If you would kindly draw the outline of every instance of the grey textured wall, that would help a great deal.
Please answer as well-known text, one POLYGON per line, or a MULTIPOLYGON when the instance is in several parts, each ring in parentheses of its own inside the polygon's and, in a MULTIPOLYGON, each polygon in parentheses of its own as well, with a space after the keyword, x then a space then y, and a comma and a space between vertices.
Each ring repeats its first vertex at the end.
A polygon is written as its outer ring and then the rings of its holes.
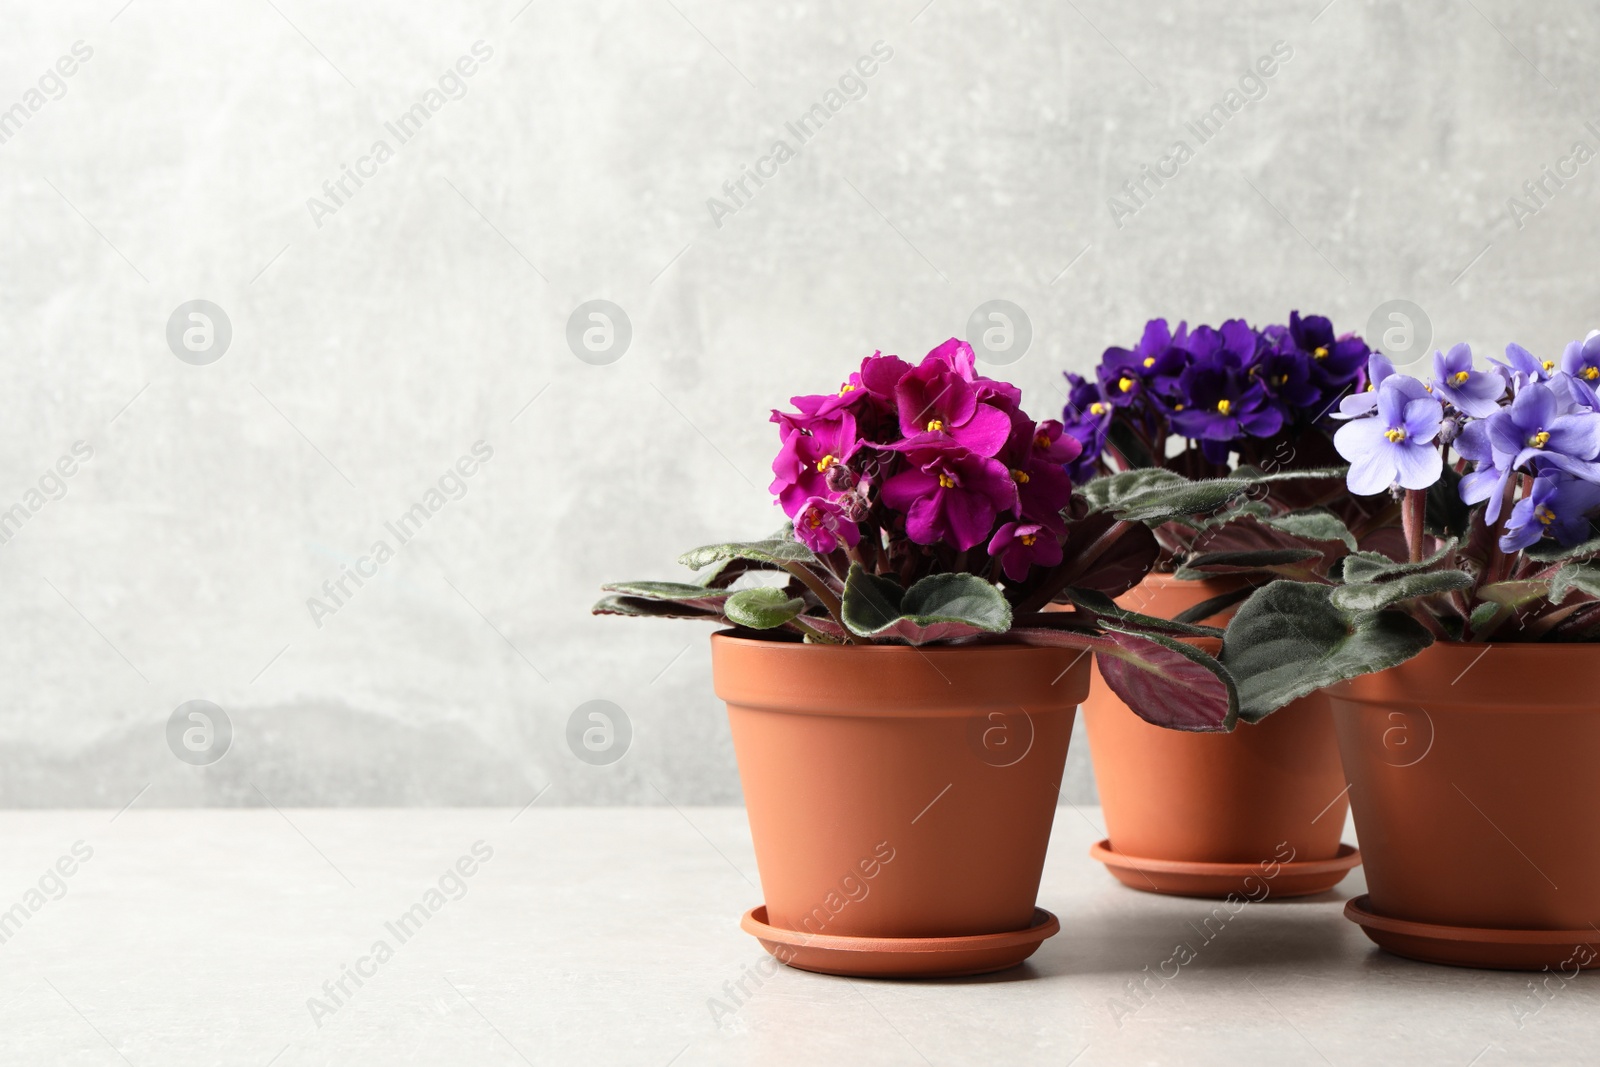
MULTIPOLYGON (((0 509, 22 506, 2 532, 0 803, 14 805, 527 803, 695 803, 736 801, 739 785, 700 626, 588 617, 602 580, 674 576, 677 551, 727 535, 765 534, 779 519, 764 490, 775 438, 764 414, 791 394, 825 389, 875 347, 917 357, 997 297, 1024 308, 1034 340, 1009 371, 1041 418, 1060 406, 1059 374, 1134 336, 1147 316, 1276 321, 1298 306, 1359 330, 1389 300, 1419 305, 1438 340, 1550 350, 1594 324, 1600 19, 1592 5, 1478 0, 1130 3, 949 0, 811 4, 662 0, 319 4, 298 0, 6 3, 0 43, 0 353, 0 509), (221 761, 193 767, 174 757, 167 724, 180 704, 199 698, 224 708, 234 735, 221 761), (625 709, 633 739, 620 762, 591 767, 568 749, 568 717, 595 698, 625 709), (565 337, 573 310, 596 298, 624 308, 633 332, 622 358, 599 366, 576 358, 565 337), (880 43, 892 55, 836 95, 837 112, 804 144, 788 129, 880 43), (232 331, 184 348, 182 304, 202 298, 221 308, 232 331), (371 575, 335 603, 322 586, 358 564, 371 575), (756 166, 776 175, 735 201, 722 188, 756 166), (404 546, 386 525, 421 502, 425 518, 404 546), (1130 195, 1145 166, 1172 176, 1130 195), (1192 125, 1221 103, 1203 141, 1192 125), (781 138, 794 157, 763 164, 781 138)), ((1080 743, 1067 797, 1093 795, 1080 743)))

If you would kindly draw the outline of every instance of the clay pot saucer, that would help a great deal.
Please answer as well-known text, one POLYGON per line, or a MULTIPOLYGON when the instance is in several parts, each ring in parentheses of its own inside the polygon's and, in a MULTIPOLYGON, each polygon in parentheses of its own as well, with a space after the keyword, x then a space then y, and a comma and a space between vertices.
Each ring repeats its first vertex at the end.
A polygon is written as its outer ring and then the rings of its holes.
POLYGON ((1408 921, 1382 916, 1370 910, 1370 897, 1366 893, 1347 902, 1344 916, 1359 925, 1373 943, 1394 954, 1429 963, 1502 970, 1549 970, 1569 972, 1600 966, 1600 932, 1592 928, 1573 930, 1495 929, 1450 926, 1408 921))
POLYGON ((1342 843, 1336 855, 1329 859, 1280 862, 1224 863, 1132 857, 1115 851, 1107 838, 1091 846, 1090 857, 1103 863, 1122 884, 1142 891, 1194 897, 1223 898, 1234 894, 1252 899, 1266 899, 1306 896, 1329 890, 1362 861, 1358 848, 1342 843), (1263 867, 1276 866, 1277 872, 1269 878, 1263 867))
POLYGON ((877 937, 813 934, 768 926, 765 904, 744 913, 740 927, 758 938, 764 949, 782 962, 797 969, 849 977, 895 978, 925 978, 969 976, 990 973, 1016 966, 1032 955, 1041 943, 1061 929, 1056 915, 1036 907, 1031 924, 1025 929, 994 934, 948 937, 877 937))

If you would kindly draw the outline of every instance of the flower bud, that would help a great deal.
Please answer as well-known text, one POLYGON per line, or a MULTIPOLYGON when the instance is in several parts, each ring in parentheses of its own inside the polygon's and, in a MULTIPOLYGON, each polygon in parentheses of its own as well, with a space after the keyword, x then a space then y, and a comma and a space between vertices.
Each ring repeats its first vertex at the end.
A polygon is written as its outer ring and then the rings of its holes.
POLYGON ((857 492, 845 492, 837 501, 840 508, 842 517, 852 522, 861 522, 865 520, 869 510, 868 502, 857 492))
POLYGON ((846 492, 854 487, 856 480, 854 473, 844 464, 837 463, 828 467, 825 473, 825 480, 829 489, 835 492, 846 492))
POLYGON ((1441 446, 1448 447, 1460 436, 1463 428, 1462 421, 1458 418, 1445 418, 1440 425, 1437 440, 1441 446))

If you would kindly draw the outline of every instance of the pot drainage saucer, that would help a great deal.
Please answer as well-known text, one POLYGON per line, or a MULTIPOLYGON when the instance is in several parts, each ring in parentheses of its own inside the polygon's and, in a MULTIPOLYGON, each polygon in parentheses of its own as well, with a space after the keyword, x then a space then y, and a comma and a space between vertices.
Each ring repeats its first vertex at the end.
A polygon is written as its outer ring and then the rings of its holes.
POLYGON ((1394 954, 1429 963, 1506 970, 1559 970, 1572 975, 1578 969, 1600 967, 1600 931, 1590 928, 1579 930, 1543 930, 1476 928, 1439 925, 1392 918, 1373 913, 1369 896, 1364 894, 1346 902, 1344 916, 1359 925, 1373 943, 1394 954))
POLYGON ((1103 863, 1118 880, 1132 888, 1148 892, 1194 897, 1221 898, 1236 894, 1255 900, 1312 895, 1332 888, 1362 861, 1358 848, 1342 843, 1337 854, 1330 859, 1281 862, 1272 859, 1249 863, 1227 863, 1170 860, 1134 857, 1115 851, 1107 838, 1091 846, 1090 857, 1103 863))
POLYGON ((1025 929, 994 934, 937 938, 903 938, 830 935, 783 929, 769 925, 764 904, 744 913, 740 927, 757 938, 765 950, 785 964, 803 970, 850 977, 898 978, 951 977, 984 974, 1016 966, 1032 955, 1043 941, 1060 930, 1059 919, 1048 911, 1036 907, 1031 924, 1025 929))

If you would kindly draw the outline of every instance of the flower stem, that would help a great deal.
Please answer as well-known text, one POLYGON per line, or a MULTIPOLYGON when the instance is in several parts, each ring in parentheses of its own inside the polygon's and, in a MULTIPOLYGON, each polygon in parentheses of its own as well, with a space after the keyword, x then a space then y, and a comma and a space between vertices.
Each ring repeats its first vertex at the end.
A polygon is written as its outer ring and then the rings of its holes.
POLYGON ((862 644, 863 640, 849 630, 842 619, 842 605, 840 600, 808 567, 796 562, 789 562, 782 565, 784 569, 804 583, 818 598, 821 603, 843 630, 850 644, 862 644))
POLYGON ((1407 546, 1409 562, 1414 563, 1422 562, 1423 556, 1424 521, 1426 512, 1426 490, 1406 489, 1402 513, 1402 522, 1407 546))

